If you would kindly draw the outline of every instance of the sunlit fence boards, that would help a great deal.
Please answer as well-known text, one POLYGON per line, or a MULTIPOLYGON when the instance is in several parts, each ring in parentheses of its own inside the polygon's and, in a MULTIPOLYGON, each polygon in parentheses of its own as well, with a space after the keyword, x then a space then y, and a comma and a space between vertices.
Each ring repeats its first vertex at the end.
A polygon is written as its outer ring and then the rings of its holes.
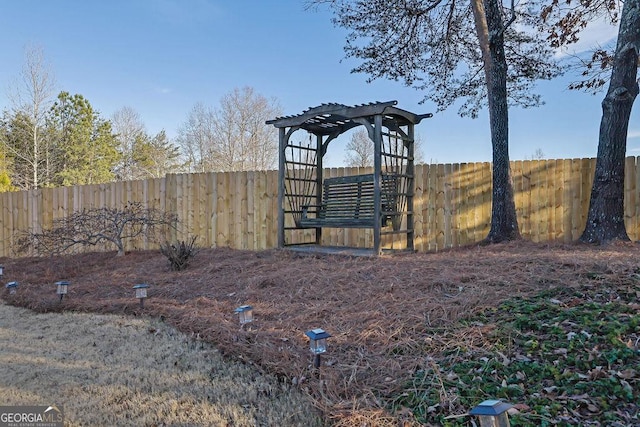
MULTIPOLYGON (((57 219, 81 209, 97 207, 122 207, 128 202, 141 202, 146 206, 177 214, 181 225, 162 238, 170 242, 186 240, 197 235, 199 246, 257 250, 277 247, 277 170, 226 173, 173 174, 159 179, 1 193, 0 256, 13 256, 13 241, 19 231, 47 229, 57 219)), ((491 209, 491 163, 463 163, 451 164, 417 165, 415 169, 414 225, 416 250, 431 251, 471 244, 482 240, 489 232, 491 209)), ((596 159, 557 160, 516 161, 511 163, 515 200, 521 234, 526 239, 538 242, 557 240, 569 242, 578 238, 584 228, 596 159)), ((629 236, 634 240, 640 239, 640 163, 635 156, 626 159, 625 193, 625 217, 629 236)), ((366 247, 371 245, 372 236, 370 230, 348 229, 324 229, 323 238, 325 244, 366 247)), ((366 169, 350 168, 332 168, 325 171, 326 177, 365 173, 366 169)), ((129 243, 128 250, 158 248, 159 242, 141 238, 129 243)), ((293 235, 292 240, 309 240, 309 229, 293 235)), ((106 246, 98 250, 114 250, 106 246)))

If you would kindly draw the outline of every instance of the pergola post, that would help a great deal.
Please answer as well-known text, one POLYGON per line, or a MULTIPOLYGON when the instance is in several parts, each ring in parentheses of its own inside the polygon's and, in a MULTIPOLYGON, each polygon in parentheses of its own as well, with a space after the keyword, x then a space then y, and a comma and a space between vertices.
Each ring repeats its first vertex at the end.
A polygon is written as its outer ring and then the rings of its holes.
POLYGON ((284 211, 285 209, 284 205, 285 183, 285 173, 286 166, 285 162, 286 138, 286 128, 282 127, 279 130, 279 162, 278 185, 278 247, 284 247, 285 243, 285 215, 284 211))
MULTIPOLYGON (((318 151, 317 159, 316 182, 316 204, 319 205, 322 199, 323 165, 324 150, 323 145, 323 135, 316 135, 316 147, 318 151)), ((322 229, 323 228, 319 227, 315 229, 315 243, 320 246, 322 237, 322 229)))
POLYGON ((381 161, 382 141, 382 116, 378 114, 374 116, 374 199, 374 217, 376 218, 373 229, 374 237, 374 253, 378 255, 381 254, 381 169, 382 165, 381 161))
POLYGON ((410 122, 407 127, 408 145, 407 149, 408 153, 409 161, 407 165, 406 173, 409 180, 406 191, 407 191, 407 219, 406 217, 407 225, 407 250, 414 251, 414 203, 415 181, 415 170, 414 165, 415 157, 415 142, 414 125, 410 122))

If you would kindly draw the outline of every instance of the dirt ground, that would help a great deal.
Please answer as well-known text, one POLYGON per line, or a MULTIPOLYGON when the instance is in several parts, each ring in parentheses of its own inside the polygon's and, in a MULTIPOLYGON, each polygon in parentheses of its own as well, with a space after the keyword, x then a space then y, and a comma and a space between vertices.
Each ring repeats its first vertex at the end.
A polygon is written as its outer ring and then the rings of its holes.
POLYGON ((522 241, 513 243, 471 247, 429 254, 408 254, 375 258, 328 255, 304 255, 282 250, 256 252, 225 249, 203 249, 186 271, 170 272, 167 259, 157 251, 134 252, 118 258, 112 253, 94 253, 52 258, 20 259, 2 259, 5 269, 4 281, 19 281, 18 294, 2 296, 5 302, 40 312, 82 311, 157 318, 196 338, 210 342, 228 358, 242 361, 305 391, 327 419, 338 425, 396 425, 403 414, 389 414, 384 408, 384 399, 396 393, 414 373, 440 352, 459 347, 482 345, 474 336, 450 328, 455 322, 512 297, 528 295, 556 287, 625 283, 640 272, 640 245, 632 243, 598 247, 581 245, 539 244, 522 241), (319 371, 314 369, 305 331, 320 327, 332 334, 319 371), (244 303, 254 307, 255 321, 241 328, 233 310, 244 303), (149 296, 141 309, 131 287, 138 283, 149 283, 149 296), (56 297, 54 281, 70 280, 69 293, 62 302, 56 297))

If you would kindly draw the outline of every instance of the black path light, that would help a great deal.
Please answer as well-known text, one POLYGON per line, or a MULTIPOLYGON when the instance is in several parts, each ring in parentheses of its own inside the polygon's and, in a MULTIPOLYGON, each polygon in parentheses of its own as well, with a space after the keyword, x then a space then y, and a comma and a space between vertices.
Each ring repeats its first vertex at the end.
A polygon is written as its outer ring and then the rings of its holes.
POLYGON ((140 303, 140 307, 143 308, 144 306, 144 299, 147 298, 147 290, 150 286, 147 284, 136 284, 133 288, 135 291, 135 297, 139 299, 140 303))
POLYGON ((238 314, 239 320, 239 322, 241 326, 245 324, 249 323, 253 321, 253 307, 249 305, 243 305, 239 307, 238 307, 233 311, 238 314))
POLYGON ((64 296, 68 293, 68 286, 71 284, 67 281, 59 281, 55 283, 55 284, 57 288, 57 293, 59 296, 60 301, 62 301, 64 296))
POLYGON ((321 328, 315 328, 317 329, 310 330, 305 333, 310 340, 310 350, 313 355, 314 353, 314 367, 319 369, 321 360, 321 354, 327 352, 327 338, 332 336, 321 328))
POLYGON ((479 417, 480 427, 509 427, 510 425, 507 412, 514 405, 498 400, 485 400, 471 410, 468 414, 479 417))
POLYGON ((14 281, 10 282, 5 285, 7 289, 8 289, 10 294, 15 294, 17 290, 18 284, 18 282, 17 282, 14 281))

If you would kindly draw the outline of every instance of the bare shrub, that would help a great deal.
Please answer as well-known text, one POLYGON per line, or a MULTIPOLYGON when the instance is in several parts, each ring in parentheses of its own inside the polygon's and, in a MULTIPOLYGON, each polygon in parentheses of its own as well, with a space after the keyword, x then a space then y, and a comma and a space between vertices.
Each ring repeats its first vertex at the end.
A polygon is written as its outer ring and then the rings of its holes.
POLYGON ((197 239, 195 235, 188 244, 184 241, 172 244, 167 241, 160 246, 161 253, 166 257, 167 257, 170 263, 171 270, 180 271, 187 268, 192 258, 201 250, 194 244, 197 239))
POLYGON ((105 207, 85 209, 73 213, 67 217, 54 220, 52 228, 36 232, 32 230, 23 231, 16 240, 14 248, 18 254, 23 253, 33 253, 37 255, 58 255, 66 252, 71 248, 77 246, 95 246, 106 242, 112 244, 116 247, 118 256, 124 255, 125 241, 141 236, 151 238, 158 229, 165 227, 175 228, 177 223, 177 216, 154 208, 146 208, 139 202, 130 202, 123 208, 111 208, 105 207))

